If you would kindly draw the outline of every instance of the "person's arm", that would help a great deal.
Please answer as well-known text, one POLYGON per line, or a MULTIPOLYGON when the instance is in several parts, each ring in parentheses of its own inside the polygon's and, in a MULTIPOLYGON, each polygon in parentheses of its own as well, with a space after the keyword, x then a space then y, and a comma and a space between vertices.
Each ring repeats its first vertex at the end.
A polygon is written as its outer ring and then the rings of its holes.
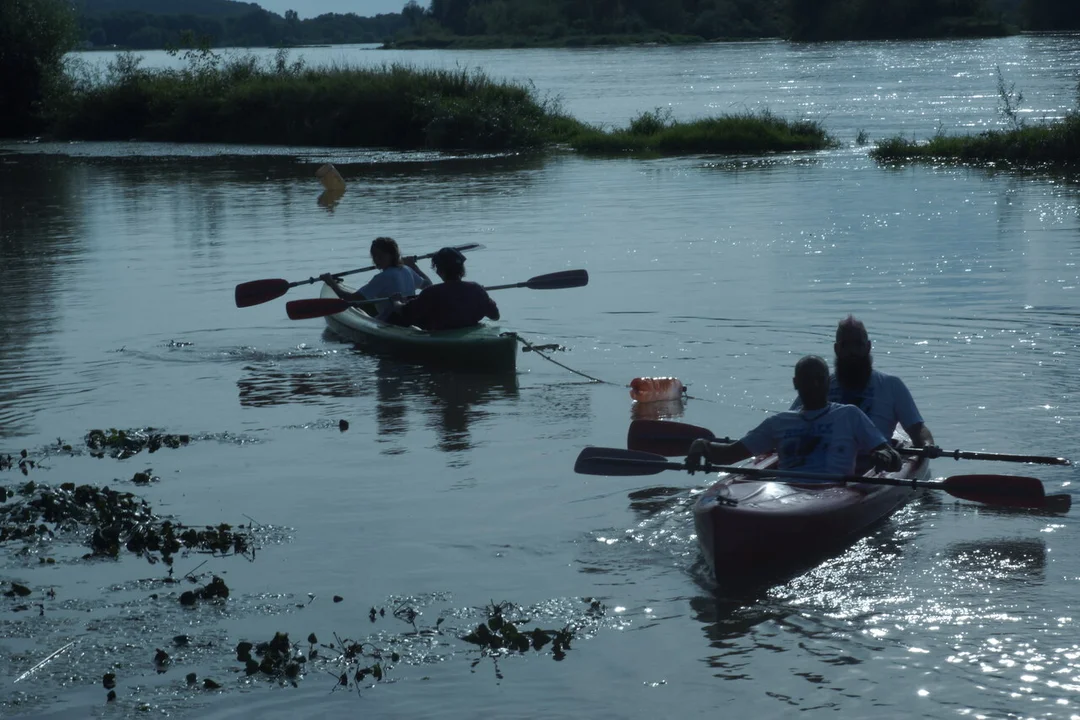
POLYGON ((914 446, 919 447, 934 445, 934 438, 926 426, 909 390, 903 381, 896 377, 892 377, 895 413, 897 420, 911 439, 914 446))
POLYGON ((415 256, 410 256, 403 259, 403 264, 412 270, 418 277, 420 281, 417 285, 418 291, 434 285, 429 277, 421 270, 417 264, 415 256))
POLYGON ((349 292, 345 291, 340 284, 340 280, 328 273, 320 276, 320 279, 330 287, 340 299, 352 301, 355 300, 362 301, 367 299, 361 291, 349 292))
POLYGON ((701 460, 716 465, 729 465, 746 459, 752 456, 750 450, 740 441, 729 443, 713 442, 700 438, 693 441, 686 459, 688 467, 694 469, 701 469, 701 460))
POLYGON ((912 439, 912 444, 917 447, 927 447, 934 446, 935 442, 932 434, 927 427, 924 422, 920 422, 910 427, 905 426, 905 430, 912 439))
POLYGON ((423 329, 427 329, 427 322, 431 311, 430 309, 435 296, 431 291, 425 291, 404 302, 400 300, 394 302, 395 308, 392 313, 397 321, 405 325, 414 325, 423 329))
POLYGON ((693 469, 698 469, 702 458, 716 464, 732 464, 759 454, 776 450, 777 442, 777 433, 775 426, 778 416, 772 416, 765 420, 739 440, 733 443, 711 442, 700 438, 693 441, 687 459, 688 466, 693 469))
POLYGON ((844 406, 843 412, 848 413, 854 423, 854 435, 859 451, 868 453, 875 468, 891 472, 899 470, 902 466, 902 458, 864 412, 856 406, 844 406))
POLYGON ((487 300, 487 307, 485 313, 485 317, 495 321, 500 320, 500 312, 495 302, 488 295, 487 300))

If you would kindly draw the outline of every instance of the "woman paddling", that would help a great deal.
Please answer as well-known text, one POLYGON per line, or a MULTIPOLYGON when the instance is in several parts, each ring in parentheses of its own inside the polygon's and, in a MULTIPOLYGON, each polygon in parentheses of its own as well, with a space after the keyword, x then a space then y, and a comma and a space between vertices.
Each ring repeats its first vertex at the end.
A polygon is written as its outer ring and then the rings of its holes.
POLYGON ((465 272, 465 256, 453 247, 443 247, 432 257, 432 266, 443 282, 425 289, 414 299, 406 303, 396 298, 388 320, 403 325, 413 325, 432 332, 476 326, 485 317, 494 320, 501 318, 498 307, 483 287, 476 283, 464 280, 465 272))
MULTIPOLYGON (((331 274, 325 274, 319 277, 343 300, 361 300, 377 298, 387 298, 393 295, 408 297, 415 295, 416 291, 432 286, 432 281, 416 264, 415 258, 402 258, 398 245, 394 239, 387 237, 378 237, 371 242, 370 251, 373 264, 380 270, 370 281, 355 292, 350 293, 341 288, 339 280, 331 274)), ((381 319, 393 309, 392 303, 386 299, 374 305, 375 314, 381 319)))

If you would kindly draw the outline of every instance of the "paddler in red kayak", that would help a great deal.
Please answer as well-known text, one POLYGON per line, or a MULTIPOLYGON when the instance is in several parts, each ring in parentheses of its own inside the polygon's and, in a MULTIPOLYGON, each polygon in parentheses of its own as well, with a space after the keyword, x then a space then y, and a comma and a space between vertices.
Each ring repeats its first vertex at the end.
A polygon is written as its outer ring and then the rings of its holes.
POLYGON ((495 321, 500 318, 499 309, 483 287, 474 282, 465 281, 465 256, 455 248, 445 246, 432 257, 432 266, 443 282, 425 289, 413 299, 405 303, 395 297, 394 309, 388 318, 390 322, 405 325, 414 325, 431 332, 464 328, 476 325, 485 317, 495 321))
MULTIPOLYGON (((347 300, 360 300, 380 298, 388 298, 395 294, 405 297, 412 297, 416 292, 432 285, 430 278, 418 267, 414 258, 402 258, 398 244, 394 239, 387 237, 378 237, 371 242, 370 253, 372 262, 380 270, 369 282, 356 291, 351 293, 341 288, 340 283, 331 273, 319 276, 341 298, 347 300)), ((390 301, 385 300, 375 304, 375 312, 381 317, 393 309, 390 301)))
MULTIPOLYGON (((915 446, 934 446, 934 438, 925 423, 905 383, 900 378, 874 370, 870 339, 864 324, 850 315, 837 326, 834 348, 834 374, 830 377, 829 401, 857 406, 866 414, 885 437, 890 439, 898 423, 906 431, 915 446)), ((797 399, 790 409, 797 410, 801 403, 797 399)))
POLYGON ((827 363, 818 356, 805 356, 796 364, 793 383, 802 403, 801 409, 781 412, 771 416, 737 442, 721 443, 698 439, 692 443, 686 460, 690 468, 700 468, 702 457, 714 464, 727 465, 764 453, 775 452, 779 455, 779 469, 845 475, 854 474, 857 456, 869 454, 874 467, 888 471, 900 470, 901 458, 867 416, 857 406, 828 402, 830 376, 827 363))

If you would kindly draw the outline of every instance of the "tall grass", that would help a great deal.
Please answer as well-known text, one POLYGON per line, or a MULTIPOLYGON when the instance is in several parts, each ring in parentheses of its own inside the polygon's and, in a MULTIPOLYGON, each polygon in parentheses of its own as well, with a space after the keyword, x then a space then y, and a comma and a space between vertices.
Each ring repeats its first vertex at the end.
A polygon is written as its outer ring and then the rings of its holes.
POLYGON ((633 154, 656 155, 695 154, 753 154, 802 150, 814 150, 835 146, 836 142, 819 123, 807 120, 791 121, 774 115, 768 111, 742 113, 684 122, 671 119, 670 112, 659 109, 639 114, 626 128, 610 130, 591 128, 576 134, 568 143, 578 151, 594 154, 633 154))
POLYGON ((582 126, 564 114, 554 101, 537 99, 534 89, 521 84, 496 82, 479 70, 420 69, 396 64, 372 68, 333 66, 311 68, 280 53, 275 61, 262 62, 250 55, 226 57, 206 50, 189 52, 186 69, 143 69, 135 57, 121 54, 102 78, 84 78, 73 84, 69 97, 57 113, 56 132, 61 137, 102 140, 146 139, 164 141, 383 147, 414 149, 493 151, 533 148, 567 138, 582 126))
POLYGON ((991 162, 1006 161, 1019 165, 1080 164, 1080 115, 1072 114, 1059 121, 1042 125, 1028 125, 1019 129, 983 132, 976 135, 950 136, 940 133, 925 142, 898 136, 884 140, 870 151, 870 155, 879 161, 894 161, 916 159, 939 160, 943 159, 972 162, 991 162))
MULTIPOLYGON (((970 162, 1007 162, 1018 165, 1080 165, 1080 109, 1075 109, 1061 119, 1036 125, 1026 123, 1019 106, 1023 103, 1023 94, 1016 91, 1014 84, 1007 84, 999 67, 997 73, 997 90, 999 97, 999 114, 1010 128, 1006 130, 992 130, 973 135, 949 136, 940 130, 928 140, 923 142, 897 135, 879 143, 868 153, 875 159, 886 162, 906 160, 946 160, 970 162)), ((1077 88, 1077 107, 1080 108, 1080 87, 1077 88)))

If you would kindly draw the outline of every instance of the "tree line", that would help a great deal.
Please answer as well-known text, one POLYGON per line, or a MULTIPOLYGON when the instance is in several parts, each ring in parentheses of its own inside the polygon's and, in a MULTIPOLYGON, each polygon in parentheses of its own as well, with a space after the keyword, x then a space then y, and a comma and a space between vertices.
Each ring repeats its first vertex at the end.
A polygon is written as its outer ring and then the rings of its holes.
POLYGON ((179 44, 185 35, 192 34, 216 47, 269 47, 295 45, 358 43, 383 43, 407 26, 401 13, 380 14, 373 17, 332 13, 302 20, 293 9, 282 16, 249 3, 229 2, 225 0, 202 0, 196 3, 185 3, 184 12, 176 12, 175 4, 159 0, 145 0, 138 4, 112 0, 84 0, 84 5, 77 6, 79 34, 84 47, 117 47, 133 49, 154 49, 179 44))
POLYGON ((1076 0, 432 0, 426 9, 412 0, 402 9, 414 34, 445 32, 457 36, 506 35, 556 38, 572 35, 637 34, 659 32, 700 37, 706 40, 733 38, 780 37, 796 40, 867 39, 997 35, 1022 29, 1059 30, 1080 28, 1080 1, 1076 0))
POLYGON ((575 37, 668 34, 703 40, 780 37, 799 41, 1000 35, 1021 29, 1042 30, 1080 29, 1080 0, 431 0, 427 7, 411 0, 399 12, 363 18, 355 14, 327 14, 303 20, 291 9, 282 16, 252 4, 225 0, 192 0, 181 14, 166 0, 79 0, 79 30, 84 46, 115 46, 137 49, 159 48, 178 43, 185 30, 208 40, 212 46, 263 46, 404 41, 423 37, 444 39, 486 37, 526 38, 540 43, 575 37))

